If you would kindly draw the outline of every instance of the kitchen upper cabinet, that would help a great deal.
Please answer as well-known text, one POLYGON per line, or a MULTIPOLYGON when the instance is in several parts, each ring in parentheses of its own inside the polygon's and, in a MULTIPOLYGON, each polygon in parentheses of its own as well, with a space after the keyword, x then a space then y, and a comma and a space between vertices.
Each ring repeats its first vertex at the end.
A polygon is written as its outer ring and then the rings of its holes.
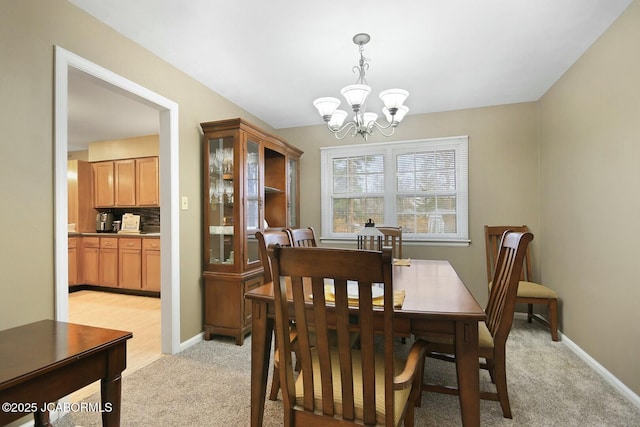
POLYGON ((160 206, 159 193, 159 161, 158 157, 150 157, 148 158, 144 158, 136 159, 136 204, 139 206, 160 206))
POLYGON ((95 226, 96 212, 93 207, 92 182, 92 167, 90 163, 78 160, 68 160, 67 165, 68 216, 68 224, 74 224, 75 228, 70 228, 70 231, 83 232, 90 232, 95 231, 95 226))
POLYGON ((158 157, 141 158, 99 162, 93 162, 94 196, 94 208, 133 207, 159 207, 159 164, 158 157))
POLYGON ((124 160, 114 161, 114 207, 131 207, 136 206, 136 186, 135 182, 136 174, 136 163, 134 159, 124 160))
POLYGON ((94 208, 113 207, 114 205, 114 165, 113 161, 107 161, 103 162, 92 162, 94 195, 94 208))

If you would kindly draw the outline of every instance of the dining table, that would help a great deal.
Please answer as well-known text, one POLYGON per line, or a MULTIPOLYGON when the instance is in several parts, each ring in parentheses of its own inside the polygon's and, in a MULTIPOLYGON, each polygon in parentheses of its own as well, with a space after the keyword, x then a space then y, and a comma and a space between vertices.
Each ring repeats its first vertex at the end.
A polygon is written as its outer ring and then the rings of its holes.
MULTIPOLYGON (((462 424, 466 426, 480 426, 479 362, 478 343, 478 323, 486 319, 485 312, 460 278, 448 260, 429 260, 411 259, 395 261, 393 268, 393 282, 394 292, 403 290, 405 296, 401 306, 394 309, 394 333, 401 337, 405 337, 437 334, 444 337, 448 336, 453 337, 455 344, 455 356, 462 424)), ((275 314, 274 305, 273 284, 269 282, 244 294, 251 304, 252 327, 251 340, 251 427, 262 426, 268 373, 270 363, 275 314)))

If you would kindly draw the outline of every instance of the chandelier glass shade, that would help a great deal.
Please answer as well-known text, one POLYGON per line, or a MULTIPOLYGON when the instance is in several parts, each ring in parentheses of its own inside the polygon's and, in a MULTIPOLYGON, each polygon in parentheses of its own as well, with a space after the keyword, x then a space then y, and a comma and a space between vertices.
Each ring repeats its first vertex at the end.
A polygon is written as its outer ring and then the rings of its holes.
POLYGON ((369 59, 363 56, 364 45, 368 43, 371 37, 367 34, 360 33, 353 36, 353 42, 359 46, 360 57, 359 64, 353 67, 354 72, 358 73, 359 77, 356 83, 344 87, 341 92, 354 114, 353 119, 344 123, 350 113, 338 108, 341 102, 338 98, 330 97, 317 98, 313 103, 330 130, 338 139, 342 139, 349 135, 354 136, 361 135, 365 140, 377 129, 384 136, 391 136, 410 109, 403 104, 410 93, 404 89, 387 89, 378 94, 384 105, 382 112, 387 122, 384 126, 378 122, 378 114, 366 111, 366 100, 371 91, 371 87, 366 84, 365 73, 369 66, 369 59))

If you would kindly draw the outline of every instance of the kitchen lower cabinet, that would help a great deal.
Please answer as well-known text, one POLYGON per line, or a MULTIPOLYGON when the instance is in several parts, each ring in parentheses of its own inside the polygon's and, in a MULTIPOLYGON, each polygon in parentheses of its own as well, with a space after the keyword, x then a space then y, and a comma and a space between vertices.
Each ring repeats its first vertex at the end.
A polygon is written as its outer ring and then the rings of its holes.
POLYGON ((78 272, 78 237, 68 237, 68 285, 70 286, 77 285, 79 277, 78 272))
POLYGON ((160 292, 161 286, 161 268, 160 245, 160 238, 144 238, 142 241, 142 289, 145 290, 160 292))
POLYGON ((99 272, 99 285, 113 287, 118 287, 118 237, 108 237, 110 238, 101 237, 100 240, 100 244, 98 268, 99 272))
POLYGON ((137 291, 148 291, 156 294, 160 292, 161 278, 160 237, 145 237, 113 235, 103 236, 93 236, 69 237, 69 285, 89 285, 122 289, 124 291, 132 290, 137 291))
POLYGON ((98 237, 81 237, 81 252, 80 256, 81 264, 81 281, 83 284, 98 285, 100 284, 99 270, 100 238, 98 237))
POLYGON ((119 277, 118 284, 120 288, 130 289, 141 290, 142 277, 141 270, 141 238, 120 238, 118 244, 118 259, 119 277))

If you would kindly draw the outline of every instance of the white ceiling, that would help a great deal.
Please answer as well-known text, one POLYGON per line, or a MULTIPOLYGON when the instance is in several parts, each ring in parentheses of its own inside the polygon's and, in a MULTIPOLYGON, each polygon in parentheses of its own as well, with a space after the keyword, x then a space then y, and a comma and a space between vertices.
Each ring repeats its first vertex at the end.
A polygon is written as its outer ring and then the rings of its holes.
MULTIPOLYGON (((367 32, 372 38, 363 53, 371 61, 367 79, 373 90, 367 109, 377 112, 381 108, 377 95, 381 90, 394 87, 406 88, 410 93, 406 104, 414 114, 532 101, 539 99, 615 20, 633 0, 430 0, 395 2, 377 0, 340 2, 334 5, 327 1, 273 0, 222 1, 218 0, 68 0, 74 4, 277 129, 323 123, 311 103, 319 96, 340 97, 339 90, 357 79, 352 69, 359 59, 358 48, 352 41, 353 34, 367 32)), ((146 134, 153 121, 157 132, 157 112, 136 105, 120 95, 107 101, 109 91, 72 77, 70 84, 70 108, 75 105, 78 111, 70 111, 70 145, 86 140, 93 130, 102 140, 109 131, 132 131, 132 124, 147 124, 133 136, 146 134), (142 119, 130 120, 141 112, 128 112, 129 107, 142 110, 142 119)))

